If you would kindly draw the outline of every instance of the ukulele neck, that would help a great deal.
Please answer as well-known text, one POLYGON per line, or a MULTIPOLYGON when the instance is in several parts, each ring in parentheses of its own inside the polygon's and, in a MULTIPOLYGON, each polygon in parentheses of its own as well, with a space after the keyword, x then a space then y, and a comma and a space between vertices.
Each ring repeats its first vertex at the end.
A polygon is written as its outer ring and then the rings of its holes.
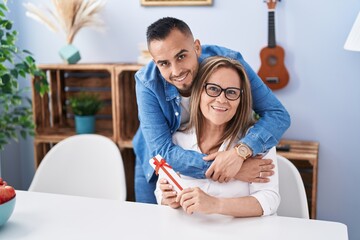
POLYGON ((276 47, 275 30, 275 13, 274 9, 270 9, 268 12, 268 47, 270 48, 274 48, 276 47))

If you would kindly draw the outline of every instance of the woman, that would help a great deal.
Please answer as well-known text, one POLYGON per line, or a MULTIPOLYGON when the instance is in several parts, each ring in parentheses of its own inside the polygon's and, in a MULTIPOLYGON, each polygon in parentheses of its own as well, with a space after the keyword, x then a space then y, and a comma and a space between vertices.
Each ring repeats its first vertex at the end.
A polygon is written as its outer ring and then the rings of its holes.
MULTIPOLYGON (((234 60, 222 57, 210 57, 202 64, 197 78, 192 89, 190 111, 190 120, 187 126, 173 135, 174 143, 179 145, 185 149, 193 150, 207 154, 226 150, 234 146, 246 133, 249 128, 254 124, 250 83, 241 64, 234 60)), ((278 185, 278 175, 275 168, 275 174, 270 177, 270 183, 248 183, 233 179, 226 183, 215 182, 210 179, 196 179, 186 176, 181 176, 186 185, 190 187, 179 193, 175 199, 171 186, 159 176, 160 181, 155 192, 158 202, 176 208, 181 207, 189 214, 195 212, 224 214, 236 217, 244 217, 268 215, 276 213, 280 200, 278 185)), ((275 147, 266 154, 265 158, 272 159, 275 166, 277 165, 275 147)))

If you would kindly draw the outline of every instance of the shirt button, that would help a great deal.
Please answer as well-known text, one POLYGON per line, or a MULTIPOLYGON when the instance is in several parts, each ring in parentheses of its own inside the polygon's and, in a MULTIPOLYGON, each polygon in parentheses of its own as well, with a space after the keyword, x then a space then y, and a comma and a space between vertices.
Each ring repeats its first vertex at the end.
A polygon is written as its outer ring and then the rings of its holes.
POLYGON ((177 112, 175 112, 175 115, 178 116, 180 114, 177 112))
POLYGON ((150 174, 148 172, 147 176, 150 177, 150 174))
POLYGON ((179 95, 178 97, 177 95, 176 99, 180 99, 179 95))

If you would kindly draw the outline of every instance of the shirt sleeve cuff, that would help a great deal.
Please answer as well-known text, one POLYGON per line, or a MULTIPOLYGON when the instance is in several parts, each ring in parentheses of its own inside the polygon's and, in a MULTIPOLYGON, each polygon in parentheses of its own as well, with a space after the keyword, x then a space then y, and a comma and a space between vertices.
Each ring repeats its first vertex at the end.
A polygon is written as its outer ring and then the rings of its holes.
POLYGON ((258 143, 261 142, 261 138, 260 140, 255 134, 251 134, 251 132, 239 141, 245 144, 249 147, 250 147, 253 153, 253 156, 256 156, 257 154, 265 152, 264 145, 258 143))
POLYGON ((263 210, 263 216, 267 216, 276 213, 279 204, 275 203, 275 199, 274 198, 274 203, 272 204, 268 201, 272 201, 268 199, 272 197, 270 196, 266 196, 266 193, 262 193, 258 192, 251 195, 252 196, 256 198, 260 204, 263 210))

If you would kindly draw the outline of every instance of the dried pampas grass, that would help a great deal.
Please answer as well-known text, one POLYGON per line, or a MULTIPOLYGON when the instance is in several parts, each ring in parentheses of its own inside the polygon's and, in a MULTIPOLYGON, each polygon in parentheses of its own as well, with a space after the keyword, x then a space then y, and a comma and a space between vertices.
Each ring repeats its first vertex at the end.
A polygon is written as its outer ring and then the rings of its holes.
POLYGON ((56 10, 53 10, 48 7, 38 7, 31 3, 24 3, 24 5, 27 10, 26 15, 34 19, 47 26, 51 30, 57 32, 61 29, 65 33, 67 42, 70 45, 73 41, 75 36, 80 29, 84 27, 99 27, 103 26, 103 21, 99 18, 98 14, 101 10, 105 4, 105 0, 51 0, 56 10))

